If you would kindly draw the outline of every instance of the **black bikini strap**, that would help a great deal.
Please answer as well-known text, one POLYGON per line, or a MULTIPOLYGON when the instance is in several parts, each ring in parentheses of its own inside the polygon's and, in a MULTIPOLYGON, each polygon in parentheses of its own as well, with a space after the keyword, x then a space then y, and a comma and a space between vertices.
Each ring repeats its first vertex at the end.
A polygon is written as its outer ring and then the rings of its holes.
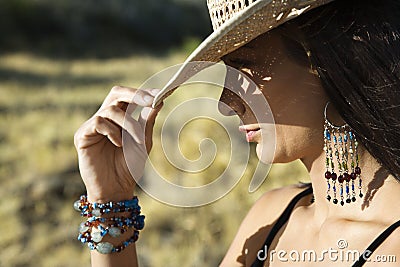
POLYGON ((387 238, 391 233, 399 227, 400 227, 400 220, 389 226, 384 232, 383 232, 373 241, 359 258, 352 266, 353 267, 361 267, 372 254, 387 238))
MULTIPOLYGON (((313 191, 311 185, 307 188, 307 189, 299 193, 293 198, 272 228, 267 237, 262 247, 263 248, 267 247, 265 248, 269 249, 270 246, 276 235, 282 227, 288 220, 293 210, 298 202, 304 197, 311 194, 313 191)), ((262 267, 265 260, 261 260, 257 257, 253 264, 252 263, 251 267, 262 267)), ((268 254, 268 251, 263 252, 268 254)))

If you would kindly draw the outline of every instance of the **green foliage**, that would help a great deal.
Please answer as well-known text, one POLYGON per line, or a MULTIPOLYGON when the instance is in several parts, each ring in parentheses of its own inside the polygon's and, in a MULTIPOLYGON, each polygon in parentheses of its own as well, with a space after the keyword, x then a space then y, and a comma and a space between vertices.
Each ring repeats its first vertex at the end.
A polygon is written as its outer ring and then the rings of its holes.
POLYGON ((209 20, 205 1, 173 0, 112 0, 57 0, 0 0, 0 31, 2 35, 0 39, 0 47, 1 51, 18 50, 25 50, 57 55, 78 56, 84 55, 102 57, 119 55, 134 51, 132 47, 136 48, 137 52, 159 49, 166 52, 168 47, 180 46, 185 39, 192 37, 202 39, 211 32, 211 25, 209 20))

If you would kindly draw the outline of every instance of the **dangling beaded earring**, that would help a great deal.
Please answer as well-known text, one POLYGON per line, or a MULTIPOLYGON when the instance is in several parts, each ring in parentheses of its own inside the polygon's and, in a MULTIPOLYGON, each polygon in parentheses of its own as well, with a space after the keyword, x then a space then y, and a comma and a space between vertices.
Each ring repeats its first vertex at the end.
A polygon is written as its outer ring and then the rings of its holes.
POLYGON ((332 203, 336 204, 340 203, 342 206, 346 203, 356 202, 356 179, 358 178, 359 197, 363 198, 362 189, 361 167, 359 167, 358 144, 356 137, 349 126, 346 124, 339 126, 334 125, 327 119, 327 110, 329 103, 328 101, 324 110, 324 148, 326 159, 325 163, 326 167, 325 177, 327 182, 327 200, 329 201, 333 199, 332 203), (351 162, 349 169, 348 162, 351 162))

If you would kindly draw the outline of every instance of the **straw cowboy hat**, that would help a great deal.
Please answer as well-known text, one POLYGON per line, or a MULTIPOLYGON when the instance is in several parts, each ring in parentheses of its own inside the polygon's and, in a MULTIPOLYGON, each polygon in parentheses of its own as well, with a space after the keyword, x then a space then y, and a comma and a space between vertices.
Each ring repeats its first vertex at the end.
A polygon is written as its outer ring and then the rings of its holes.
POLYGON ((308 11, 317 7, 331 2, 333 0, 246 0, 207 0, 208 7, 214 31, 210 36, 208 36, 186 60, 180 69, 171 79, 155 98, 152 106, 155 107, 159 104, 178 87, 196 73, 219 61, 223 57, 254 39, 260 35, 308 11))

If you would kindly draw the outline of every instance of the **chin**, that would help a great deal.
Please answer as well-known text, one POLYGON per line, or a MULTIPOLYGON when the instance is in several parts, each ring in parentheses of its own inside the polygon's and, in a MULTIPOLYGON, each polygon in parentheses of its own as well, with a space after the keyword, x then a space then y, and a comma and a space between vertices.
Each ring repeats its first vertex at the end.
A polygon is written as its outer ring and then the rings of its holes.
POLYGON ((297 159, 296 157, 292 157, 287 154, 284 149, 280 149, 277 147, 271 147, 271 145, 256 144, 256 153, 258 158, 261 162, 265 164, 278 163, 288 163, 293 161, 297 159))
POLYGON ((261 130, 261 137, 256 140, 257 144, 256 145, 256 154, 260 162, 267 164, 276 163, 277 151, 278 146, 276 136, 276 129, 274 124, 263 124, 261 130))
POLYGON ((265 164, 268 164, 275 163, 275 149, 271 149, 271 147, 270 146, 266 146, 262 144, 257 144, 256 147, 256 154, 259 160, 260 161, 265 164))

